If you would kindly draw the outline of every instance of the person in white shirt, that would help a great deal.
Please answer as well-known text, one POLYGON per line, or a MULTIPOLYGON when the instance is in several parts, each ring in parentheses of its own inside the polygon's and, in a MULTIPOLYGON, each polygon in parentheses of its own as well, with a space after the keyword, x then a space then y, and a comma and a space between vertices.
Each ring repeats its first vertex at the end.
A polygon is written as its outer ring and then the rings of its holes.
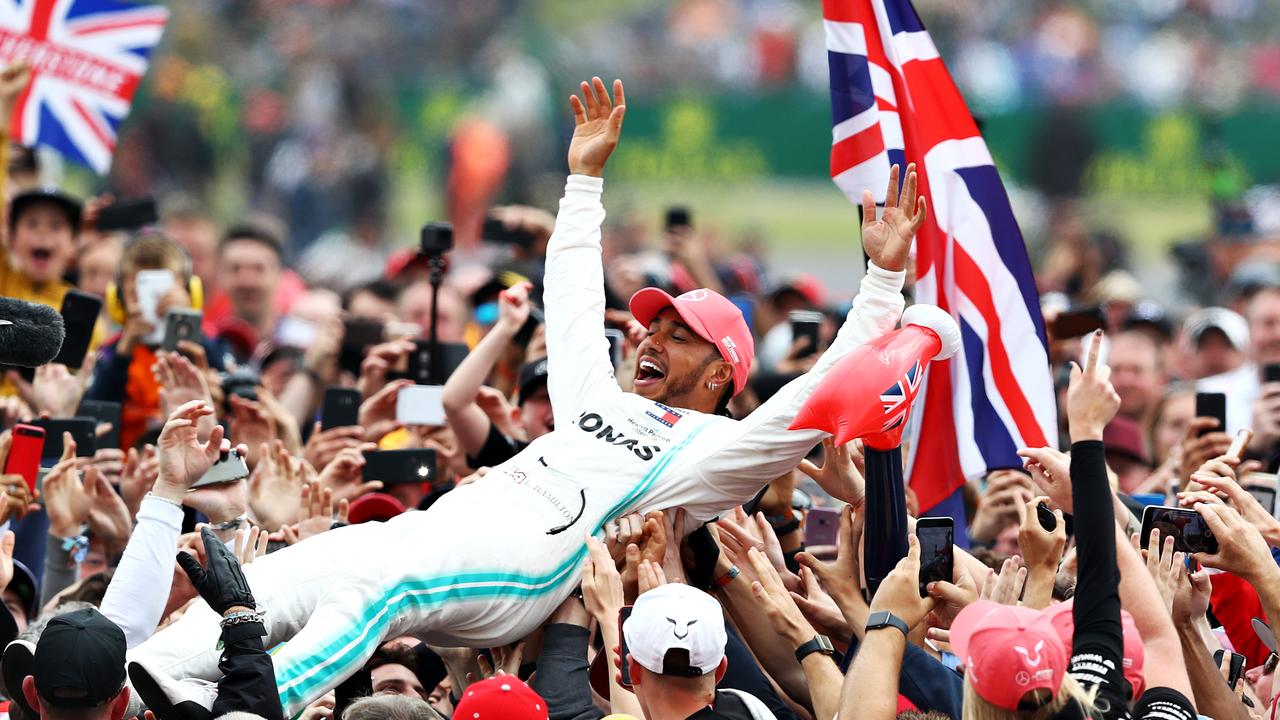
MULTIPOLYGON (((902 312, 904 271, 910 245, 926 214, 913 168, 908 168, 900 200, 897 167, 891 172, 885 209, 879 220, 870 191, 864 197, 863 247, 871 261, 851 311, 835 339, 810 372, 794 380, 742 421, 718 414, 745 385, 755 349, 741 313, 726 298, 703 288, 672 298, 656 288, 643 289, 632 298, 632 311, 649 332, 638 348, 634 393, 623 392, 615 378, 603 329, 605 304, 601 244, 603 168, 619 139, 625 108, 622 83, 614 81, 615 104, 599 77, 572 99, 576 125, 568 156, 570 172, 547 257, 544 293, 549 395, 557 421, 554 429, 479 480, 447 493, 427 511, 406 513, 388 522, 341 528, 272 554, 245 568, 246 576, 265 614, 269 646, 288 641, 273 657, 285 716, 293 715, 362 666, 384 639, 411 634, 437 646, 496 647, 527 636, 573 591, 587 553, 583 535, 601 536, 604 524, 629 512, 684 506, 691 524, 703 522, 751 498, 765 484, 793 468, 826 433, 787 430, 801 405, 838 360, 858 346, 895 328, 902 312)), ((132 651, 130 673, 145 673, 174 700, 189 687, 172 678, 218 679, 218 618, 205 606, 194 606, 178 621, 132 651)), ((828 488, 838 498, 848 489, 828 488)))

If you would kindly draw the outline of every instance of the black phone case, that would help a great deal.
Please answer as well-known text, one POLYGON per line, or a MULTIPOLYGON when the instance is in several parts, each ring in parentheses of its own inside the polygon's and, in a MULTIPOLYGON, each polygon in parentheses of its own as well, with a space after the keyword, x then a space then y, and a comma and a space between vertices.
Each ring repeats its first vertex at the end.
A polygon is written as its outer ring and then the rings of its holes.
POLYGON ((1214 417, 1220 422, 1216 429, 1203 430, 1198 434, 1202 436, 1211 432, 1226 430, 1226 396, 1222 393, 1196 393, 1195 410, 1197 417, 1214 417))
POLYGON ((368 452, 364 454, 366 463, 363 469, 363 480, 367 482, 375 480, 382 481, 385 485, 421 483, 434 480, 437 475, 436 451, 429 449, 406 449, 368 452), (419 470, 423 468, 429 468, 425 476, 419 470))
POLYGON ((111 423, 111 430, 96 441, 96 446, 104 448, 120 448, 120 433, 122 417, 122 407, 120 403, 105 401, 83 400, 77 412, 78 417, 92 417, 99 423, 111 423))
POLYGON ((65 329, 65 336, 61 349, 52 362, 65 365, 73 371, 78 371, 83 365, 93 335, 93 331, 102 307, 102 300, 96 296, 72 290, 65 295, 61 308, 65 329))
POLYGON ((321 427, 322 431, 340 427, 345 427, 358 425, 359 408, 361 403, 361 397, 359 391, 351 388, 331 387, 325 390, 322 408, 321 421, 321 427))
POLYGON ((63 432, 70 432, 76 444, 76 457, 92 457, 96 451, 96 420, 91 417, 35 419, 30 424, 41 427, 45 430, 46 434, 41 460, 56 460, 60 458, 64 449, 63 432))
POLYGON ((185 340, 201 344, 204 338, 201 326, 203 317, 199 311, 170 310, 165 316, 165 331, 162 342, 162 349, 173 352, 178 351, 178 343, 185 340))

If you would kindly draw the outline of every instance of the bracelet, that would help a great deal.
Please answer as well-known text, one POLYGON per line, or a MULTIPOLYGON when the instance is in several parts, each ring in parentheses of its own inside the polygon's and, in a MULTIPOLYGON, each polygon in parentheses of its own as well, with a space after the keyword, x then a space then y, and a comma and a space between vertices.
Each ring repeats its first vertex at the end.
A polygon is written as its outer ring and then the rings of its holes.
POLYGON ((242 525, 248 521, 247 514, 242 514, 237 517, 225 522, 219 523, 210 523, 209 527, 215 531, 228 531, 237 529, 242 525))
POLYGON ((735 564, 723 575, 714 579, 715 586, 722 588, 726 587, 735 579, 740 575, 740 570, 735 564))
POLYGON ((148 491, 144 497, 149 497, 182 509, 183 505, 179 502, 159 495, 152 492, 148 491))
POLYGON ((220 622, 221 627, 225 628, 239 624, 258 623, 263 623, 265 619, 264 613, 255 611, 247 611, 243 612, 238 612, 224 617, 220 622))

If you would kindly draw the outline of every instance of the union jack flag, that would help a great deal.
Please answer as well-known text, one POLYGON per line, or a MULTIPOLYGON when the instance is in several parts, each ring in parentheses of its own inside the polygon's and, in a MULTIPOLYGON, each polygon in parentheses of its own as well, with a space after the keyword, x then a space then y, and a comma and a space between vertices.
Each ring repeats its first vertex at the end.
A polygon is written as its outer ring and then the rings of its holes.
POLYGON ((950 311, 961 327, 963 346, 955 358, 937 362, 923 389, 923 405, 912 415, 906 473, 923 512, 954 496, 966 479, 996 468, 1021 466, 1018 447, 1056 445, 1056 408, 1039 300, 1025 245, 991 156, 963 100, 910 0, 823 0, 833 115, 832 179, 857 205, 864 189, 872 189, 882 205, 891 164, 917 163, 920 193, 928 197, 930 214, 916 239, 916 299, 950 311))
POLYGON ((32 81, 16 105, 10 135, 25 145, 50 146, 65 156, 104 175, 110 167, 120 122, 127 116, 134 93, 146 71, 151 51, 160 40, 170 13, 159 5, 143 5, 117 0, 0 0, 0 64, 25 58, 32 66, 32 81))
POLYGON ((920 362, 916 361, 900 380, 881 394, 880 399, 884 409, 885 417, 881 432, 887 432, 901 425, 905 418, 913 400, 917 393, 924 375, 920 362))

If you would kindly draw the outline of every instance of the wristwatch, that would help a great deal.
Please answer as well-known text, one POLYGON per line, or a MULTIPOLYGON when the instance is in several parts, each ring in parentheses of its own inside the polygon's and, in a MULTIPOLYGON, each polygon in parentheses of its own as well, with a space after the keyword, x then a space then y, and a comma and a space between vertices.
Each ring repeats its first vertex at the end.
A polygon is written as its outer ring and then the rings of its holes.
POLYGON ((802 662, 809 655, 815 653, 821 653, 830 657, 835 655, 835 649, 829 638, 824 635, 818 634, 815 637, 801 645, 795 651, 795 656, 798 662, 802 662))
POLYGON ((909 626, 900 618, 888 611, 880 611, 870 615, 865 629, 865 633, 888 627, 892 627, 896 628, 902 632, 904 636, 908 636, 910 631, 909 626))

